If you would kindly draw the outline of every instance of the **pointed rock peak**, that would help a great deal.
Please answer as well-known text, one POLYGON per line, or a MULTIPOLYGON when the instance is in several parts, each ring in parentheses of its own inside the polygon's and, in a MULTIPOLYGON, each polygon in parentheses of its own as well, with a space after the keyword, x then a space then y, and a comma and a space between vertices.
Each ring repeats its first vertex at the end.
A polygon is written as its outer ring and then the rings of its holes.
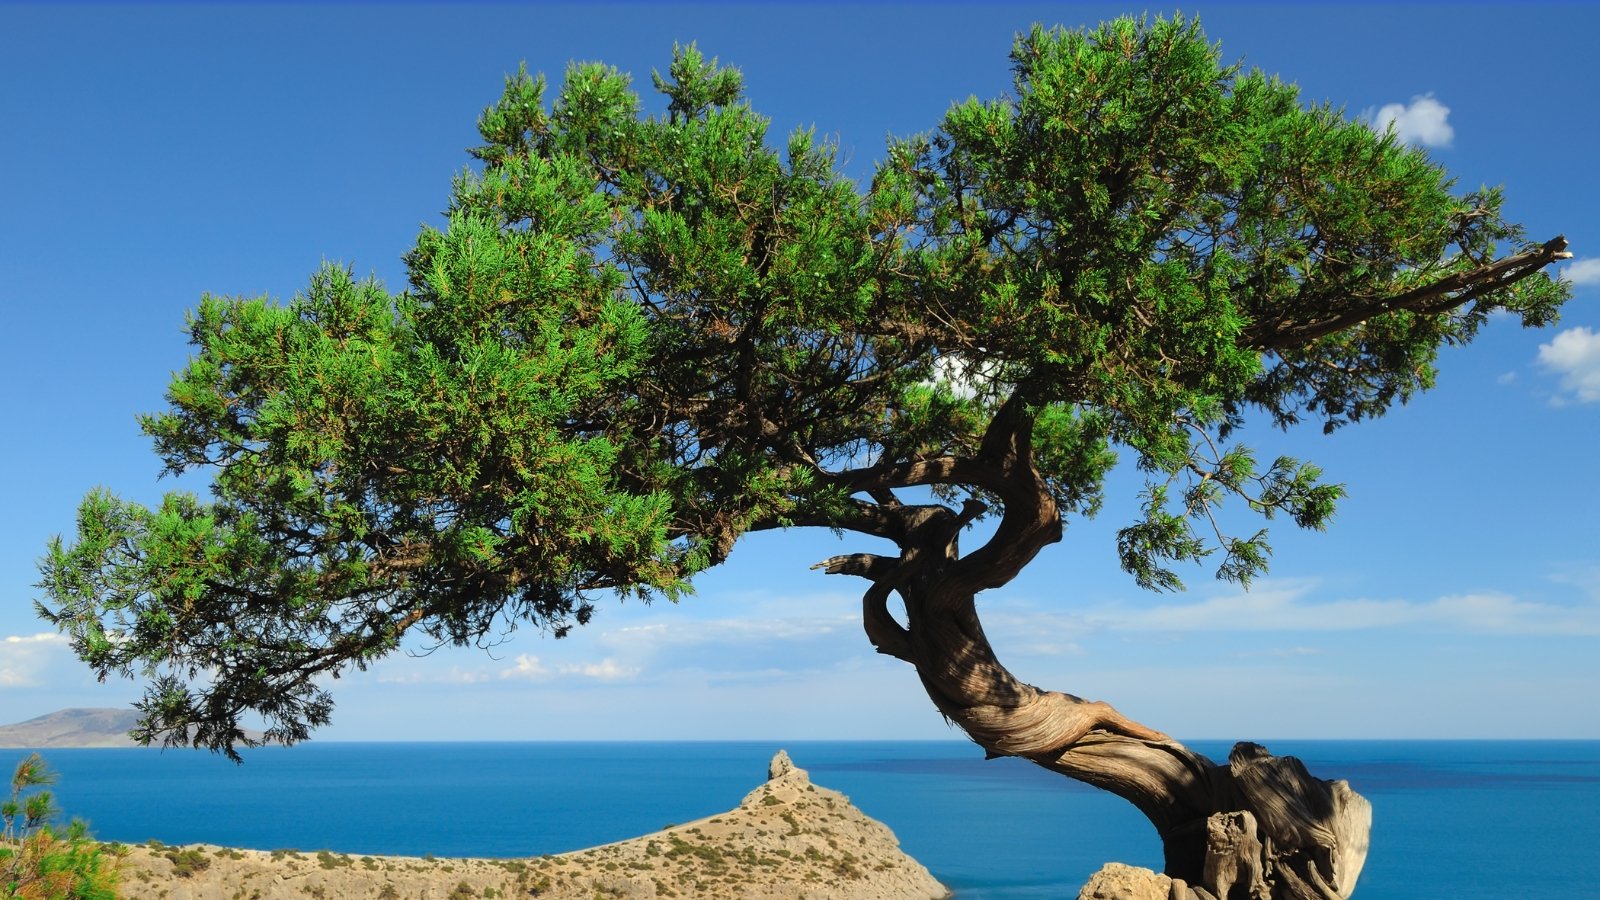
POLYGON ((774 756, 769 764, 768 781, 772 781, 787 777, 804 781, 809 779, 805 770, 795 766, 792 760, 785 750, 780 749, 774 756))

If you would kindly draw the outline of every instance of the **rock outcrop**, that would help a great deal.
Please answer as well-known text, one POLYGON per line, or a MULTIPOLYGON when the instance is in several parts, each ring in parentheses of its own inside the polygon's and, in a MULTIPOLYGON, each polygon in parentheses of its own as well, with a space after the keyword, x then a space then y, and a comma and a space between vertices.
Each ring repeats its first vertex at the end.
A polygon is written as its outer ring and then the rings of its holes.
POLYGON ((243 900, 382 898, 536 897, 540 900, 694 898, 698 900, 936 900, 950 895, 921 864, 903 853, 890 829, 859 811, 840 793, 815 785, 781 750, 770 763, 767 781, 748 794, 734 810, 634 839, 566 854, 518 860, 430 859, 280 851, 270 852, 202 846, 180 848, 132 847, 122 865, 122 897, 173 900, 237 897, 243 900))
POLYGON ((1148 869, 1112 862, 1106 864, 1092 876, 1078 895, 1078 900, 1170 900, 1172 893, 1172 880, 1167 876, 1148 869))

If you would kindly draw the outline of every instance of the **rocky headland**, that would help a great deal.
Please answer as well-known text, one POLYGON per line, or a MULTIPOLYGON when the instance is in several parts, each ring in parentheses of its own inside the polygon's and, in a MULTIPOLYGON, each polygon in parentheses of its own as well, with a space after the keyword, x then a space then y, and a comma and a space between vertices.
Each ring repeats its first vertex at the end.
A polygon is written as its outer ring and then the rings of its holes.
POLYGON ((769 766, 768 778, 731 811, 637 838, 575 852, 524 859, 445 859, 350 855, 330 852, 262 851, 205 846, 171 847, 156 845, 130 847, 121 864, 122 897, 155 900, 247 900, 381 898, 416 900, 535 897, 541 900, 689 898, 715 900, 937 900, 951 895, 920 863, 903 853, 890 829, 856 809, 843 794, 818 786, 780 750, 769 766))

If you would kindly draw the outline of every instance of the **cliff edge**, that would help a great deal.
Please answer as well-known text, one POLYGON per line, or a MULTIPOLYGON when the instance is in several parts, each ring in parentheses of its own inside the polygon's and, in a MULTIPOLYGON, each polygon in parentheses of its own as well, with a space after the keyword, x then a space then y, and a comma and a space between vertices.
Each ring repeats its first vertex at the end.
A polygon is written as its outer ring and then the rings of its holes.
POLYGON ((637 838, 570 853, 526 859, 436 859, 229 849, 202 845, 182 848, 142 846, 131 848, 121 865, 121 897, 172 900, 236 897, 245 900, 380 898, 444 900, 484 897, 537 897, 541 900, 690 898, 713 900, 939 900, 951 894, 919 863, 902 852, 890 828, 864 815, 841 794, 815 784, 780 750, 769 765, 768 778, 731 811, 637 838))

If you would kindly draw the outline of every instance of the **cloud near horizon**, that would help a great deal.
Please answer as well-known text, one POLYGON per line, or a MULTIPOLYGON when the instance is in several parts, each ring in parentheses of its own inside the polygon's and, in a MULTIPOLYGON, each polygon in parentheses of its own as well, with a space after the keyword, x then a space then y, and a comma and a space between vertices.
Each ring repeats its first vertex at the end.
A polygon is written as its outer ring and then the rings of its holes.
POLYGON ((1380 134, 1391 128, 1400 141, 1416 146, 1439 148, 1449 148, 1453 142, 1454 130, 1447 120, 1451 109, 1440 102, 1430 93, 1414 96, 1409 104, 1393 103, 1365 110, 1360 118, 1380 134))
POLYGON ((42 683, 41 674, 48 662, 54 648, 65 648, 68 642, 64 635, 54 632, 42 632, 30 635, 9 635, 0 640, 0 677, 0 689, 15 687, 33 687, 42 683))
POLYGON ((676 670, 741 673, 776 665, 794 671, 829 668, 856 657, 867 645, 861 632, 859 599, 845 595, 824 593, 783 597, 719 595, 701 608, 710 616, 697 617, 684 610, 646 611, 588 638, 597 646, 597 653, 626 666, 655 673, 676 670), (749 612, 734 613, 743 605, 749 612))
POLYGON ((1103 609, 1085 614, 1086 622, 1101 629, 1120 631, 1342 631, 1400 627, 1437 628, 1478 633, 1534 635, 1600 635, 1600 603, 1561 605, 1530 601, 1495 592, 1448 595, 1426 601, 1349 599, 1314 602, 1307 598, 1317 584, 1309 580, 1259 584, 1250 591, 1222 595, 1187 604, 1171 604, 1145 609, 1103 609))
POLYGON ((1584 326, 1562 330, 1548 343, 1539 345, 1538 362, 1545 369, 1559 375, 1561 390, 1566 393, 1557 396, 1553 402, 1560 404, 1572 399, 1584 404, 1600 402, 1600 333, 1584 326))
POLYGON ((640 674, 640 668, 620 664, 612 658, 606 658, 596 663, 564 663, 548 665, 534 654, 518 654, 514 659, 511 666, 501 669, 497 676, 501 679, 519 679, 540 681, 567 676, 574 676, 601 681, 616 681, 630 679, 640 674))
POLYGON ((420 671, 413 671, 400 674, 384 674, 375 679, 381 684, 474 684, 491 680, 487 673, 477 670, 465 670, 453 665, 447 672, 436 674, 420 671))
POLYGON ((55 632, 42 632, 31 635, 20 636, 16 635, 7 636, 0 642, 8 645, 31 644, 67 644, 67 638, 62 634, 55 632))
POLYGON ((827 593, 781 597, 734 593, 705 598, 710 606, 732 609, 748 604, 749 614, 741 616, 723 614, 699 619, 685 609, 636 606, 616 610, 610 628, 588 627, 561 641, 546 641, 531 633, 499 646, 506 656, 486 659, 479 652, 458 648, 390 657, 377 665, 371 679, 381 684, 456 685, 529 683, 604 684, 664 678, 683 671, 740 679, 774 668, 788 673, 813 672, 842 666, 869 648, 860 632, 859 599, 827 593))
MULTIPOLYGON (((1534 601, 1499 592, 1458 593, 1425 600, 1349 598, 1321 599, 1328 593, 1318 579, 1258 581, 1251 591, 1225 591, 1184 602, 1147 606, 1112 604, 1068 609, 1015 596, 994 596, 984 614, 985 629, 1004 658, 1037 660, 1093 657, 1106 639, 1157 641, 1186 633, 1245 634, 1379 630, 1509 635, 1600 635, 1600 594, 1569 604, 1534 601)), ((540 653, 518 652, 491 665, 390 670, 377 680, 387 683, 460 685, 558 684, 567 687, 690 682, 730 688, 833 676, 865 665, 872 657, 860 633, 858 613, 845 613, 824 601, 813 615, 701 619, 648 613, 609 630, 571 639, 540 653)), ((1325 651, 1295 638, 1257 654, 1296 660, 1320 655, 1325 651)))

